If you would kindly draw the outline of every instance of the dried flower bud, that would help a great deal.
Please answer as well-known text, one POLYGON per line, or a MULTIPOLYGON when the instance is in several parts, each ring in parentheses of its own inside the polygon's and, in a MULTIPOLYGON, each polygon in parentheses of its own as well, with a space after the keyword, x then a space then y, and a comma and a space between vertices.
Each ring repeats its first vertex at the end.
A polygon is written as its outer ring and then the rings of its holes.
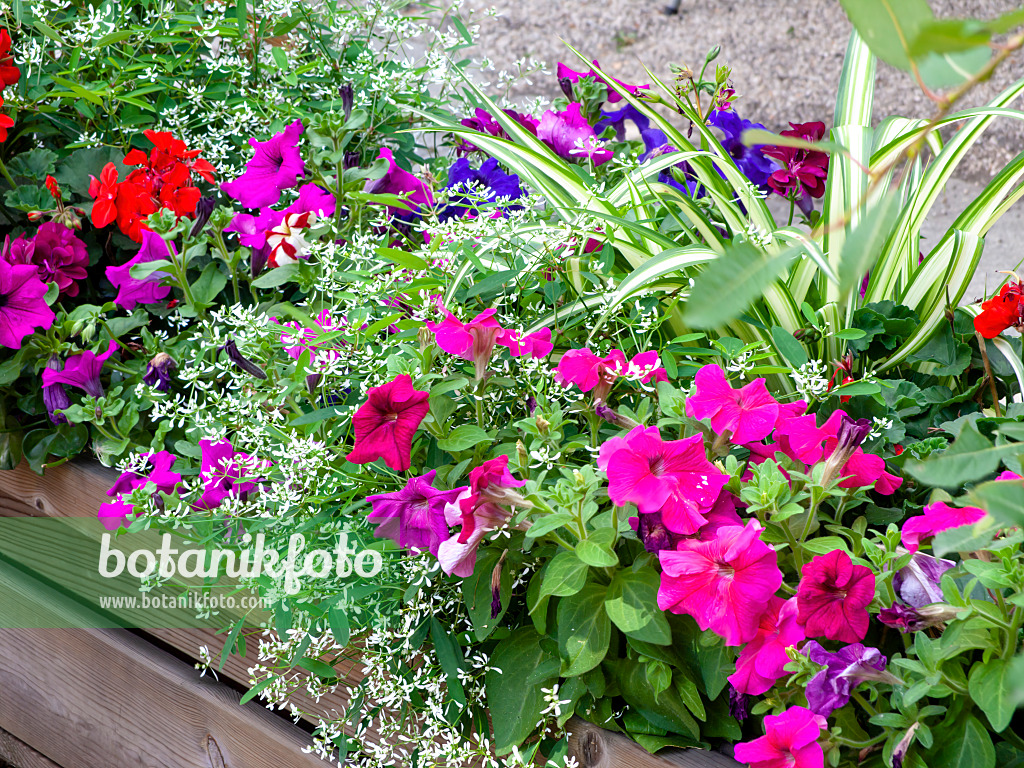
POLYGON ((570 102, 574 101, 572 81, 568 78, 560 78, 558 82, 562 91, 570 102))
POLYGON ((346 83, 339 88, 339 93, 342 103, 345 121, 348 122, 352 111, 354 98, 353 87, 351 83, 346 83))
POLYGON ((516 448, 517 452, 517 457, 520 468, 525 470, 529 463, 529 456, 525 447, 525 446, 521 440, 517 440, 516 448))
POLYGON ((550 426, 550 422, 549 422, 541 416, 537 415, 535 421, 535 423, 539 431, 542 435, 546 435, 550 426))
POLYGON ((252 361, 242 355, 238 349, 233 339, 229 339, 220 349, 227 352, 228 356, 237 367, 243 371, 257 378, 264 380, 268 378, 266 373, 252 361))

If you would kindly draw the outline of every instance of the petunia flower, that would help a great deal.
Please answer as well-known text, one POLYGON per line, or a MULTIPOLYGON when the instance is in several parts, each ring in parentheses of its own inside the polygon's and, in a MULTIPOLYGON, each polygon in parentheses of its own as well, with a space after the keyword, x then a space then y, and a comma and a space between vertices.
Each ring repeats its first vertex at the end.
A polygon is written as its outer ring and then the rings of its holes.
POLYGON ((119 348, 118 342, 111 339, 105 352, 99 355, 87 350, 68 358, 62 371, 56 371, 49 367, 43 369, 42 376, 42 382, 44 387, 56 384, 65 384, 76 387, 97 398, 103 397, 104 391, 100 378, 103 363, 119 348))
POLYGON ((167 353, 161 352, 155 355, 147 364, 147 368, 143 376, 143 382, 161 392, 169 392, 171 383, 170 376, 170 369, 176 366, 175 361, 167 353))
POLYGON ((19 349, 25 336, 30 335, 36 327, 45 331, 51 327, 56 315, 44 300, 48 287, 39 279, 37 266, 33 265, 16 265, 0 260, 0 345, 14 349, 19 349))
POLYGON ((897 628, 903 633, 914 632, 933 626, 941 626, 955 619, 963 609, 944 603, 933 603, 916 608, 894 603, 891 607, 882 609, 877 617, 882 624, 897 628))
POLYGON ((129 311, 133 310, 138 304, 150 304, 159 302, 166 298, 172 290, 170 286, 161 284, 162 279, 169 276, 168 272, 159 271, 153 272, 143 278, 136 278, 131 275, 131 269, 136 265, 156 261, 169 261, 172 248, 176 255, 176 249, 173 243, 166 240, 160 235, 146 229, 142 233, 142 244, 135 256, 127 262, 119 266, 110 266, 105 269, 107 278, 118 291, 113 303, 129 311))
POLYGON ((641 512, 660 511, 665 525, 673 532, 684 535, 696 533, 707 521, 705 515, 715 503, 729 478, 707 460, 701 434, 677 441, 663 441, 657 427, 646 428, 640 424, 623 437, 612 438, 603 442, 598 455, 598 468, 607 474, 609 498, 619 507, 633 502, 641 512))
MULTIPOLYGON (((594 126, 595 133, 599 136, 609 127, 614 128, 617 141, 623 142, 626 138, 625 129, 625 120, 633 122, 642 137, 650 128, 650 119, 629 103, 618 110, 612 112, 602 111, 600 120, 594 126)), ((665 144, 664 132, 658 131, 662 138, 661 144, 665 144)))
POLYGON ((603 147, 594 130, 581 111, 581 104, 572 101, 564 111, 547 110, 542 116, 537 131, 537 136, 554 151, 556 155, 565 159, 578 161, 588 159, 598 166, 612 159, 613 152, 603 147))
POLYGON ((385 384, 368 390, 366 402, 357 410, 352 419, 355 435, 355 445, 346 458, 353 463, 364 464, 383 458, 388 467, 396 471, 404 471, 411 466, 411 450, 414 433, 429 411, 429 392, 414 390, 410 375, 402 374, 385 384))
POLYGON ((509 349, 510 354, 514 357, 527 356, 537 359, 547 357, 553 350, 551 329, 546 327, 532 333, 524 335, 518 331, 506 328, 498 338, 496 343, 509 349))
POLYGON ((449 529, 445 517, 445 506, 455 500, 468 487, 462 487, 450 490, 440 490, 433 487, 436 470, 432 470, 424 475, 410 479, 402 490, 393 493, 372 495, 367 497, 373 508, 367 518, 370 522, 379 523, 373 535, 379 538, 389 538, 401 547, 428 551, 436 556, 441 543, 449 538, 449 529))
POLYGON ((57 284, 61 296, 75 297, 80 290, 77 281, 85 279, 89 262, 88 252, 85 245, 68 227, 56 222, 46 222, 41 224, 33 238, 27 239, 21 236, 5 248, 4 259, 13 264, 31 264, 37 268, 39 277, 44 283, 53 282, 57 284))
MULTIPOLYGON (((473 117, 461 119, 460 124, 476 131, 509 141, 512 139, 490 113, 481 108, 475 108, 473 117)), ((503 112, 531 133, 536 136, 538 121, 530 115, 516 112, 510 109, 504 109, 503 112)), ((465 138, 460 136, 455 150, 462 155, 481 150, 465 138)))
POLYGON ((222 504, 224 500, 230 497, 243 499, 255 490, 258 484, 265 479, 260 476, 270 469, 270 462, 263 460, 257 460, 248 454, 235 450, 230 440, 226 439, 215 442, 203 438, 199 442, 201 453, 200 479, 203 484, 201 496, 194 506, 199 509, 211 510, 222 504))
POLYGON ((805 691, 809 710, 826 719, 835 711, 849 703, 852 691, 860 682, 871 681, 900 684, 899 678, 886 671, 886 658, 878 649, 866 647, 860 643, 849 644, 832 654, 815 641, 810 641, 800 650, 813 662, 825 667, 807 682, 805 691))
POLYGON ((777 554, 773 548, 760 540, 761 525, 753 519, 743 527, 731 526, 719 529, 716 538, 709 541, 686 539, 680 541, 675 551, 664 550, 659 553, 662 574, 657 605, 663 610, 691 615, 702 630, 710 630, 722 637, 728 646, 736 646, 752 641, 758 634, 760 621, 770 600, 782 583, 782 574, 777 563, 777 554))
POLYGON ((765 129, 765 125, 740 118, 735 112, 723 110, 713 110, 709 119, 709 124, 721 130, 724 135, 721 144, 743 174, 753 184, 758 187, 766 187, 769 178, 779 167, 764 154, 760 145, 748 146, 741 139, 744 131, 752 129, 765 129))
POLYGON ((919 608, 925 605, 941 602, 945 599, 940 586, 942 574, 954 566, 953 561, 933 557, 916 551, 907 565, 896 572, 893 577, 893 588, 905 604, 913 608, 919 608))
POLYGON ((483 378, 495 346, 505 331, 494 318, 497 310, 493 308, 488 308, 466 323, 460 321, 449 311, 445 309, 445 319, 438 323, 426 321, 427 328, 435 334, 435 341, 442 350, 463 359, 474 362, 477 380, 483 378))
POLYGON ((679 537, 667 528, 664 524, 660 510, 647 513, 641 511, 637 517, 630 517, 628 521, 647 552, 657 553, 663 550, 670 550, 674 549, 679 537))
POLYGON ((755 740, 736 744, 734 750, 735 759, 748 765, 752 768, 824 768, 824 752, 817 740, 827 725, 826 719, 801 706, 793 706, 779 715, 769 715, 764 718, 766 735, 755 740))
MULTIPOLYGON (((496 158, 489 158, 482 163, 479 169, 473 169, 467 158, 463 157, 456 160, 448 169, 448 181, 445 188, 449 190, 449 204, 438 215, 439 220, 443 222, 477 210, 475 202, 484 199, 492 203, 499 199, 516 200, 523 198, 525 194, 520 185, 519 177, 514 174, 506 174, 500 167, 496 158)), ((520 206, 507 206, 495 213, 522 208, 520 206)))
POLYGON ((287 214, 283 216, 282 221, 266 233, 266 245, 271 249, 267 264, 272 268, 297 263, 300 258, 305 258, 311 246, 305 238, 306 231, 315 224, 316 214, 309 212, 287 214))
POLYGON ((380 147, 377 159, 386 159, 389 165, 388 170, 382 178, 365 182, 364 192, 371 194, 385 194, 402 195, 407 202, 407 207, 400 208, 388 205, 387 209, 389 214, 400 218, 409 219, 420 214, 421 208, 433 206, 433 196, 428 185, 413 174, 401 168, 396 164, 391 149, 384 147, 380 147))
POLYGON ((686 413, 694 419, 709 419, 712 430, 721 437, 727 433, 729 440, 735 444, 744 444, 758 441, 768 436, 775 427, 779 411, 779 404, 767 391, 764 379, 759 378, 736 391, 730 386, 723 371, 717 364, 703 366, 695 375, 696 393, 686 400, 686 413))
POLYGON ((612 349, 606 357, 600 358, 588 348, 567 350, 560 359, 554 375, 555 382, 562 386, 574 384, 584 393, 594 390, 594 398, 605 402, 617 376, 626 366, 625 356, 620 350, 612 349))
POLYGON ((305 165, 298 148, 298 141, 304 129, 301 120, 296 120, 266 142, 259 142, 254 138, 249 138, 249 144, 256 152, 247 164, 246 171, 234 181, 223 183, 221 189, 245 208, 261 208, 277 203, 283 190, 296 187, 299 178, 305 176, 305 165))
POLYGON ((976 523, 986 515, 985 510, 974 507, 955 508, 944 502, 940 501, 924 507, 923 514, 911 518, 904 523, 902 530, 902 545, 911 552, 916 552, 919 548, 922 540, 932 537, 940 532, 976 523))
POLYGON ((760 695, 768 691, 778 679, 786 675, 784 668, 791 661, 786 650, 805 640, 805 633, 797 619, 797 605, 795 597, 785 600, 773 595, 769 600, 766 611, 760 620, 757 634, 742 650, 736 662, 736 672, 727 678, 738 692, 754 695, 760 695))
MULTIPOLYGON (((43 402, 52 423, 57 424, 65 424, 69 421, 63 414, 56 412, 68 408, 71 404, 67 391, 63 384, 55 383, 43 386, 43 402)), ((62 370, 63 364, 58 355, 52 354, 46 364, 48 368, 58 372, 62 370)))
POLYGON ((848 554, 841 550, 835 550, 826 554, 816 556, 802 567, 802 577, 797 589, 798 619, 804 627, 807 637, 822 637, 848 643, 858 642, 867 634, 869 620, 868 607, 875 597, 875 576, 869 568, 854 564, 848 554))
MULTIPOLYGON (((606 84, 609 82, 601 75, 593 69, 583 72, 574 71, 560 61, 557 65, 556 75, 559 80, 567 80, 571 83, 576 83, 581 79, 589 77, 606 84)), ((641 89, 649 89, 651 85, 628 85, 618 80, 613 78, 614 82, 636 97, 641 89)), ((607 91, 606 102, 611 103, 617 103, 623 98, 616 90, 609 85, 607 91)), ((593 63, 594 67, 600 68, 600 64, 595 59, 593 63)))
POLYGON ((177 458, 165 450, 145 455, 145 460, 149 470, 146 476, 132 471, 123 472, 106 494, 116 500, 102 504, 98 512, 98 517, 105 528, 112 531, 130 524, 136 517, 135 506, 124 498, 134 490, 152 483, 156 492, 172 494, 183 479, 180 474, 171 470, 177 458))

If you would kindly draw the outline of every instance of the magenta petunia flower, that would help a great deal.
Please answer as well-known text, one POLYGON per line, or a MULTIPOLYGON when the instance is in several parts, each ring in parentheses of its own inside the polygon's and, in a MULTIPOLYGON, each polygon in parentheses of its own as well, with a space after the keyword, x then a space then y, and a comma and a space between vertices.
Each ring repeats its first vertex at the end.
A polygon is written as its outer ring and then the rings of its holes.
POLYGON ((14 265, 0 259, 0 345, 14 349, 20 349, 23 338, 31 333, 37 327, 45 331, 51 327, 55 318, 55 314, 46 303, 44 299, 48 287, 38 278, 38 268, 34 265, 14 265))
POLYGON ((724 638, 726 646, 734 646, 749 642, 757 636, 760 622, 770 600, 783 582, 774 549, 760 540, 761 525, 752 519, 743 527, 726 527, 719 529, 717 537, 709 541, 686 539, 678 543, 676 551, 663 550, 658 554, 663 571, 658 596, 658 606, 663 610, 691 615, 702 630, 710 630, 724 638))
POLYGON ((686 400, 686 413, 694 419, 709 419, 712 430, 721 436, 728 432, 728 439, 735 444, 743 444, 761 440, 769 435, 775 427, 779 414, 779 403, 768 393, 764 379, 759 378, 736 391, 730 386, 723 371, 717 364, 703 366, 695 375, 696 393, 686 400))
POLYGON ((199 442, 202 453, 201 457, 200 478, 203 483, 202 495, 196 504, 196 508, 210 510, 216 508, 228 497, 236 497, 243 498, 256 489, 258 483, 265 479, 259 476, 269 470, 270 462, 257 460, 248 454, 235 450, 230 440, 224 439, 215 443, 203 438, 199 442))
POLYGON ((292 214, 298 214, 310 212, 316 214, 317 218, 329 218, 335 214, 337 201, 333 193, 328 192, 315 183, 308 183, 299 187, 299 197, 281 212, 285 216, 292 214))
POLYGON ((174 246, 158 234, 148 230, 142 230, 142 245, 134 257, 123 265, 106 267, 106 277, 118 291, 113 303, 131 312, 138 304, 150 304, 159 302, 166 298, 171 291, 171 286, 161 285, 162 278, 168 277, 169 273, 157 271, 141 279, 130 276, 130 270, 138 264, 169 259, 174 246))
POLYGON ((574 384, 583 392, 594 390, 594 399, 605 401, 615 380, 627 365, 624 354, 619 350, 613 349, 603 359, 587 348, 567 350, 560 359, 554 376, 555 382, 562 386, 574 384))
POLYGON ((608 496, 619 507, 633 502, 641 512, 660 511, 665 525, 673 532, 685 535, 696 533, 707 521, 705 515, 715 503, 729 478, 707 460, 701 434, 675 441, 663 441, 657 427, 645 428, 641 425, 634 428, 624 437, 610 438, 600 447, 597 466, 608 475, 608 496))
POLYGON ((172 495, 182 479, 180 474, 171 470, 177 458, 165 450, 145 455, 149 470, 148 474, 142 475, 135 472, 123 472, 106 494, 116 500, 102 504, 97 514, 105 529, 113 531, 122 526, 127 526, 137 517, 133 504, 123 498, 136 489, 152 483, 155 491, 172 495))
POLYGON ((368 390, 366 402, 357 410, 352 419, 355 432, 355 445, 346 458, 353 463, 364 464, 383 458, 388 467, 397 471, 404 471, 411 466, 411 450, 414 433, 429 410, 429 392, 414 390, 410 375, 402 374, 386 384, 368 390))
POLYGON ((811 678, 806 687, 806 697, 811 711, 825 718, 848 703, 853 689, 862 681, 874 681, 898 685, 900 680, 886 670, 886 658, 878 649, 866 647, 860 643, 849 644, 832 654, 815 641, 810 641, 800 650, 814 663, 824 665, 824 669, 811 678))
POLYGON ((797 602, 795 598, 785 600, 773 595, 769 600, 766 612, 761 618, 756 636, 743 648, 736 662, 736 672, 727 678, 738 692, 753 695, 761 695, 770 689, 778 679, 786 675, 784 668, 791 660, 785 650, 805 640, 805 634, 797 619, 797 602))
POLYGON ((441 349, 451 354, 475 363, 477 380, 483 378, 495 345, 506 332, 493 317, 497 309, 489 308, 478 314, 471 320, 465 323, 459 320, 449 311, 445 309, 445 319, 439 323, 426 322, 427 328, 434 332, 436 342, 441 349))
MULTIPOLYGON (((284 351, 293 359, 299 359, 305 350, 310 350, 312 359, 322 357, 328 360, 337 358, 338 352, 329 349, 322 350, 321 345, 313 342, 317 337, 338 330, 342 327, 331 315, 331 311, 325 308, 318 313, 315 322, 315 329, 303 327, 297 321, 290 321, 282 324, 283 328, 291 330, 283 330, 280 336, 284 351)), ((275 317, 271 317, 272 322, 281 322, 275 317)))
POLYGON ((943 531, 974 524, 986 515, 985 510, 974 507, 955 508, 942 501, 925 506, 922 515, 911 518, 904 523, 902 530, 902 544, 908 551, 917 552, 922 540, 929 538, 943 531))
POLYGON ((826 554, 816 556, 802 567, 802 577, 797 590, 798 619, 804 627, 807 637, 822 637, 848 643, 859 642, 867 634, 869 620, 868 608, 875 596, 875 576, 869 568, 854 564, 848 554, 841 550, 835 550, 826 554))
MULTIPOLYGON (((560 61, 557 65, 557 79, 562 80, 568 80, 572 83, 577 83, 581 78, 590 77, 607 84, 607 80, 593 69, 583 72, 574 71, 560 61)), ((649 89, 651 85, 628 85, 618 80, 613 78, 614 81, 635 97, 641 89, 649 89)), ((612 104, 621 101, 623 97, 609 85, 607 92, 607 103, 612 104)), ((594 67, 600 68, 600 64, 595 59, 593 63, 594 67)))
POLYGON ((566 109, 559 112, 548 110, 542 116, 537 129, 537 136, 559 156, 565 159, 579 161, 588 159, 598 166, 612 159, 614 152, 603 147, 602 143, 597 137, 592 127, 581 112, 581 106, 577 101, 568 105, 566 109))
MULTIPOLYGON (((58 412, 69 407, 71 403, 67 391, 63 384, 57 383, 43 386, 42 390, 44 406, 52 423, 57 424, 65 424, 69 421, 63 414, 58 412)), ((48 358, 46 367, 58 372, 63 369, 63 363, 58 355, 54 354, 48 358)))
POLYGON ((553 351, 553 345, 551 341, 552 333, 550 328, 542 328, 541 330, 524 336, 520 331, 505 329, 496 341, 498 345, 507 347, 512 357, 527 356, 539 359, 546 357, 553 351))
POLYGON ((100 378, 103 363, 120 347, 115 340, 110 340, 107 350, 99 356, 88 350, 68 358, 62 371, 58 371, 48 367, 43 369, 42 376, 42 382, 44 387, 60 384, 64 384, 82 389, 89 395, 98 398, 104 396, 104 391, 100 378))
POLYGON ((221 189, 245 208, 261 208, 277 203, 283 190, 295 187, 299 178, 305 175, 305 165, 298 148, 298 142, 303 130, 302 120, 296 120, 266 142, 258 142, 254 137, 248 140, 256 152, 246 167, 246 171, 234 181, 223 183, 221 189))
POLYGON ((432 486, 437 470, 432 470, 422 476, 410 479, 402 490, 392 493, 367 496, 373 508, 367 519, 371 522, 379 523, 374 533, 379 538, 389 538, 401 547, 428 551, 436 556, 441 543, 449 538, 449 528, 445 518, 445 506, 455 500, 468 487, 462 487, 450 490, 439 490, 432 486))
POLYGON ((407 195, 406 199, 412 210, 387 205, 387 210, 391 215, 395 215, 405 218, 419 214, 421 207, 429 207, 433 205, 433 196, 428 185, 413 174, 401 168, 395 163, 392 151, 386 147, 380 147, 377 159, 383 158, 389 162, 389 169, 381 179, 367 181, 363 191, 372 194, 382 194, 407 195))
POLYGON ((15 240, 5 254, 5 259, 13 264, 31 264, 37 267, 39 277, 44 283, 56 282, 62 296, 75 297, 79 291, 78 280, 86 279, 89 257, 85 244, 75 235, 74 231, 57 222, 45 222, 39 226, 35 236, 31 240, 20 237, 15 240))
POLYGON ((737 498, 730 493, 723 491, 709 511, 705 513, 707 521, 700 529, 698 533, 699 538, 706 541, 716 538, 718 529, 729 526, 743 526, 744 522, 737 513, 737 498))
POLYGON ((764 718, 766 735, 749 742, 737 743, 734 750, 735 759, 748 765, 752 768, 824 768, 824 751, 817 741, 827 724, 826 719, 801 706, 792 706, 780 715, 769 715, 764 718))

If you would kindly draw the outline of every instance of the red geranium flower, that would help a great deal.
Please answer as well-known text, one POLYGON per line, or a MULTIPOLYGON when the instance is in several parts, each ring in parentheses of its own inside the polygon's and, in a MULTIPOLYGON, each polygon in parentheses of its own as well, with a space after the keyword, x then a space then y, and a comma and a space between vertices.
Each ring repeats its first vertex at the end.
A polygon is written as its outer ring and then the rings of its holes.
POLYGON ((999 294, 982 303, 982 311, 974 320, 975 329, 986 339, 993 339, 1009 327, 1021 328, 1024 324, 1024 284, 1019 280, 1011 280, 1002 286, 999 294))
POLYGON ((13 57, 10 53, 12 40, 7 30, 0 29, 0 83, 2 83, 1 89, 9 85, 13 85, 19 81, 20 77, 20 71, 14 64, 13 57))
MULTIPOLYGON (((820 198, 824 192, 829 160, 828 155, 819 151, 789 147, 762 147, 763 154, 781 161, 783 168, 774 172, 768 179, 769 187, 784 197, 796 193, 799 200, 808 197, 820 198)), ((825 133, 825 125, 821 121, 798 124, 790 123, 792 130, 781 131, 780 135, 816 142, 821 140, 825 133)))
POLYGON ((91 177, 89 192, 90 196, 95 200, 92 210, 91 218, 94 226, 101 228, 106 226, 116 219, 118 210, 116 204, 118 193, 118 172, 114 163, 107 163, 101 172, 100 178, 91 177))

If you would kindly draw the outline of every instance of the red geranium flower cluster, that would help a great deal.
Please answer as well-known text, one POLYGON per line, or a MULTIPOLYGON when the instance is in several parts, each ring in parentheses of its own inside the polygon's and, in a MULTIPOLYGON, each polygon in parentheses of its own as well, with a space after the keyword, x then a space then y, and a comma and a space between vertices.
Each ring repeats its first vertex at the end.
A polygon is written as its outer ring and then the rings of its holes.
POLYGON ((148 155, 140 149, 131 149, 124 160, 124 165, 137 166, 123 181, 119 181, 117 167, 109 162, 101 172, 99 179, 92 177, 89 192, 95 201, 92 213, 92 222, 97 227, 104 227, 116 220, 121 231, 136 242, 141 242, 145 218, 163 208, 172 210, 179 218, 193 216, 202 193, 192 183, 193 172, 213 184, 215 170, 209 162, 199 157, 200 150, 189 150, 183 141, 173 138, 172 133, 147 130, 143 134, 155 145, 148 155))
MULTIPOLYGON (((763 154, 779 160, 783 167, 772 174, 768 180, 769 187, 780 195, 788 197, 795 194, 798 200, 803 200, 806 205, 811 204, 807 198, 819 198, 823 195, 829 162, 828 155, 820 151, 781 146, 762 148, 763 154)), ((820 141, 826 134, 824 122, 811 122, 800 124, 790 123, 793 129, 782 131, 779 135, 815 142, 820 141)))
MULTIPOLYGON (((3 105, 2 91, 6 86, 16 84, 20 78, 20 70, 14 65, 13 58, 10 52, 12 44, 12 40, 6 29, 0 29, 0 106, 3 105)), ((14 120, 6 115, 0 113, 0 142, 6 141, 8 129, 14 125, 14 120)))
POLYGON ((975 330, 987 339, 993 339, 1009 327, 1024 328, 1024 282, 1014 279, 1003 285, 999 294, 982 303, 982 311, 974 320, 975 330))

